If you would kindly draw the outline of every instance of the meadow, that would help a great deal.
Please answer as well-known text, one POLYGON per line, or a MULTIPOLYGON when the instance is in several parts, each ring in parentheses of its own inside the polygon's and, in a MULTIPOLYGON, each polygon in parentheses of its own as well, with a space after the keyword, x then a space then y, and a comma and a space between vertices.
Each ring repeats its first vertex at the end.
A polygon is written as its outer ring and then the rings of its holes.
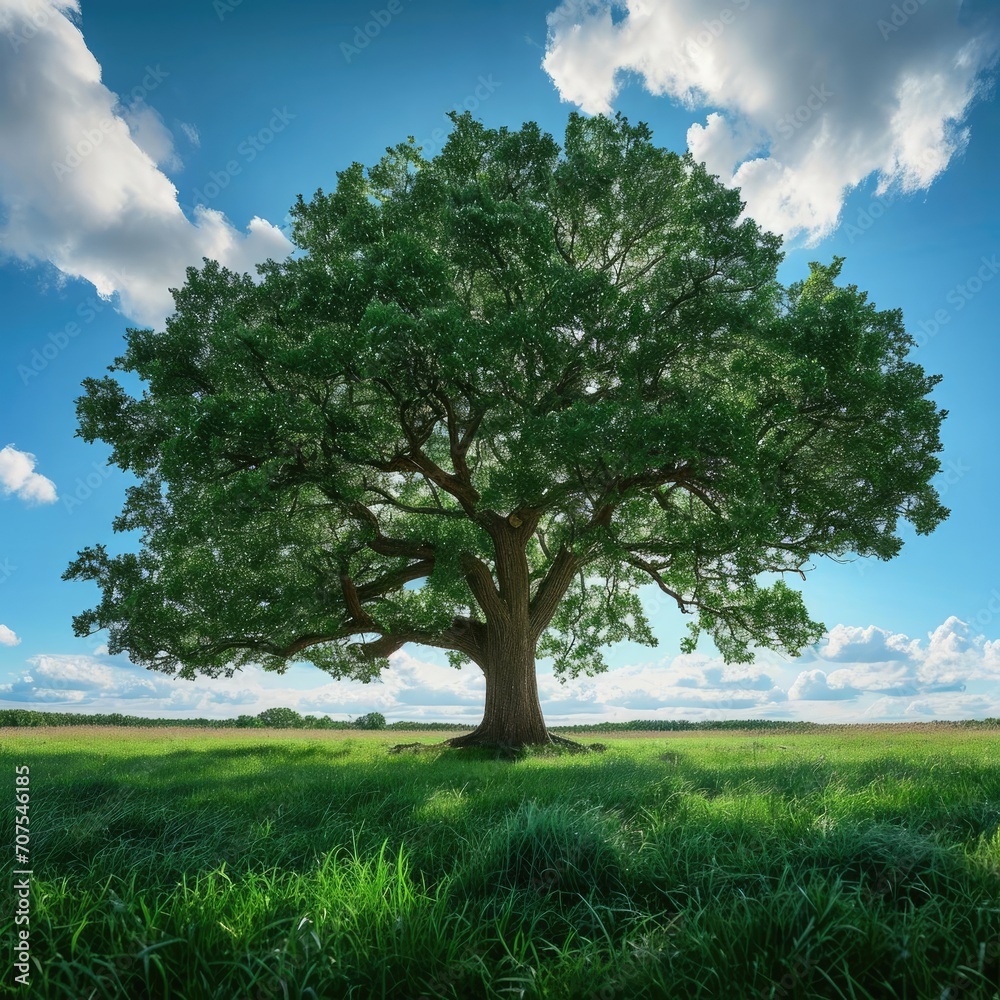
MULTIPOLYGON (((531 752, 507 761, 476 751, 387 752, 401 742, 435 743, 448 733, 74 729, 0 729, 0 770, 12 793, 15 765, 30 765, 31 987, 13 993, 11 905, 4 899, 2 991, 34 997, 291 1000, 313 998, 624 1000, 628 998, 894 998, 947 1000, 1000 997, 1000 735, 996 730, 888 727, 811 731, 580 735, 606 749, 583 754, 531 752)), ((13 806, 0 817, 0 842, 14 842, 13 806)))

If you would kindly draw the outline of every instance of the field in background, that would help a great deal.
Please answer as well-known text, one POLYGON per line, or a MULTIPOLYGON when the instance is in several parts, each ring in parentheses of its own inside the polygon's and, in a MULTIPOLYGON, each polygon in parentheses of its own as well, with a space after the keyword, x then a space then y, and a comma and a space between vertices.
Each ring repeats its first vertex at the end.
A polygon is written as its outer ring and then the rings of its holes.
MULTIPOLYGON (((920 726, 840 727, 814 733, 593 733, 608 750, 584 755, 530 754, 512 763, 455 751, 389 755, 386 749, 398 742, 438 743, 448 732, 45 728, 0 731, 0 769, 13 788, 14 765, 31 767, 32 997, 307 998, 311 997, 599 1000, 640 997, 992 999, 1000 986, 1000 737, 995 730, 920 726)), ((0 841, 13 841, 13 810, 0 817, 0 841)), ((13 953, 7 917, 1 948, 13 953)))

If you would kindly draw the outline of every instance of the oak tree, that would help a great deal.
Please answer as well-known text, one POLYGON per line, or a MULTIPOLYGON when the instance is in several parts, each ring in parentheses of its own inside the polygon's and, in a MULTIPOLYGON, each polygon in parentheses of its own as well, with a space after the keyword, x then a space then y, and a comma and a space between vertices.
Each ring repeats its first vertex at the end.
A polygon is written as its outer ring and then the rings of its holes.
POLYGON ((605 670, 602 647, 620 640, 656 645, 637 588, 652 583, 691 619, 685 650, 707 633, 727 662, 751 662, 756 647, 797 654, 824 634, 784 576, 803 577, 817 556, 896 556, 900 518, 925 535, 947 516, 934 487, 942 412, 928 396, 938 379, 906 359, 913 342, 898 310, 878 310, 856 286, 838 285, 841 257, 785 288, 777 280, 781 240, 743 217, 741 199, 692 159, 654 146, 649 128, 622 118, 570 116, 562 147, 533 123, 495 130, 457 114, 445 148, 427 160, 411 137, 367 170, 357 162, 337 175, 337 187, 293 208, 296 256, 260 265, 257 281, 210 262, 190 270, 163 331, 129 329, 126 351, 109 370, 135 373, 146 385, 138 399, 113 378, 87 379, 78 406, 80 437, 112 445, 111 461, 138 477, 114 528, 142 533, 138 552, 111 556, 102 544, 81 551, 64 578, 97 582, 101 602, 73 620, 77 636, 107 628, 109 651, 179 677, 228 674, 249 663, 281 671, 290 661, 308 660, 337 678, 375 679, 405 643, 441 648, 456 667, 473 661, 485 675, 485 712, 479 728, 451 743, 521 745, 550 742, 536 687, 536 657, 550 657, 561 679, 605 670))

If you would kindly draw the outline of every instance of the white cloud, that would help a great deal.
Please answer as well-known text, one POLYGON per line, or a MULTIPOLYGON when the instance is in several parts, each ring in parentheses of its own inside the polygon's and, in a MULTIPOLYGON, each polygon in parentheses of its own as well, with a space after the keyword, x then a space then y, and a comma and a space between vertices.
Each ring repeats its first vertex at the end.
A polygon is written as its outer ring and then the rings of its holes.
POLYGON ((852 689, 858 692, 887 694, 899 696, 916 695, 921 689, 917 681, 913 664, 887 661, 879 663, 863 662, 829 672, 826 677, 831 687, 852 689))
POLYGON ((689 710, 699 713, 721 713, 751 710, 757 714, 785 701, 785 692, 776 685, 769 675, 757 668, 740 665, 727 666, 722 661, 697 654, 677 656, 661 662, 622 666, 592 677, 580 677, 561 683, 552 673, 540 673, 538 680, 539 692, 546 711, 561 715, 577 712, 596 718, 608 718, 625 709, 632 717, 650 718, 682 718, 689 710))
POLYGON ((186 266, 200 266, 203 257, 219 260, 229 268, 254 273, 253 265, 268 258, 283 259, 293 248, 280 229, 255 216, 245 233, 238 232, 219 211, 196 205, 192 222, 180 210, 176 188, 156 164, 177 165, 171 135, 146 100, 169 74, 151 65, 123 102, 101 82, 101 69, 69 15, 79 13, 78 0, 5 0, 0 8, 0 33, 5 56, 0 62, 0 115, 5 137, 0 151, 0 247, 7 254, 29 261, 49 261, 67 276, 87 279, 105 299, 118 292, 121 311, 143 324, 159 327, 174 308, 168 288, 183 285, 186 266))
POLYGON ((34 471, 36 457, 32 454, 18 450, 10 443, 0 451, 0 488, 4 495, 15 495, 31 504, 52 503, 58 499, 55 484, 46 477, 34 471))
POLYGON ((902 634, 894 634, 873 625, 863 628, 841 625, 837 625, 828 632, 825 645, 820 647, 819 654, 824 659, 837 661, 862 662, 882 662, 887 660, 906 659, 913 655, 919 647, 919 641, 910 639, 902 634))
POLYGON ((988 641, 980 634, 973 633, 970 626, 953 615, 928 635, 928 647, 921 657, 917 673, 918 679, 926 685, 951 686, 974 680, 1000 681, 1000 641, 988 641))
POLYGON ((831 700, 854 699, 862 692, 846 684, 831 684, 830 679, 823 670, 816 669, 800 672, 787 693, 790 701, 813 700, 831 700))
POLYGON ((115 673, 110 666, 96 662, 90 657, 68 654, 63 655, 42 655, 31 658, 30 662, 35 667, 36 683, 43 687, 57 687, 70 689, 98 691, 114 689, 116 680, 115 673))
POLYGON ((134 102, 121 113, 127 124, 132 141, 144 152, 148 155, 155 165, 171 170, 180 170, 182 163, 174 148, 173 136, 156 110, 148 106, 141 99, 134 102))
MULTIPOLYGON (((543 711, 550 725, 632 719, 703 720, 726 719, 794 719, 832 723, 926 718, 957 719, 1000 715, 1000 642, 989 642, 952 616, 922 641, 875 627, 835 626, 819 660, 837 667, 829 672, 761 649, 755 665, 726 665, 720 658, 697 653, 618 667, 593 677, 581 676, 562 684, 544 664, 536 677, 543 711)), ((398 651, 390 659, 390 668, 371 684, 331 679, 308 665, 293 665, 282 675, 248 666, 232 676, 184 681, 133 666, 98 647, 93 655, 42 654, 28 659, 34 670, 0 686, 3 699, 29 705, 71 704, 80 711, 162 717, 228 718, 240 714, 255 715, 269 707, 288 706, 304 714, 328 714, 337 720, 377 710, 390 720, 480 722, 486 687, 481 671, 471 664, 460 669, 418 658, 419 649, 398 651)))
POLYGON ((973 681, 1000 681, 1000 642, 991 642, 980 634, 973 634, 968 624, 952 616, 927 635, 926 642, 872 626, 861 628, 839 625, 829 631, 826 644, 819 649, 820 659, 846 664, 826 676, 831 686, 851 688, 864 692, 903 696, 911 696, 962 690, 973 681))
POLYGON ((980 695, 940 695, 932 698, 928 697, 912 700, 887 697, 875 701, 865 712, 866 721, 931 721, 935 719, 952 721, 1000 716, 1000 698, 980 695))
POLYGON ((7 626, 0 623, 0 645, 11 646, 17 646, 22 640, 7 626))
POLYGON ((200 147, 200 132, 194 124, 185 122, 179 122, 178 126, 185 135, 190 144, 195 147, 200 147))
POLYGON ((690 151, 725 182, 740 188, 749 213, 766 229, 815 244, 836 227, 846 193, 874 173, 880 195, 892 188, 908 193, 927 188, 970 139, 963 122, 998 51, 998 10, 987 10, 976 24, 967 8, 954 3, 926 3, 898 26, 878 20, 882 11, 867 0, 847 0, 838 4, 804 4, 799 0, 734 0, 710 13, 700 0, 565 1, 549 17, 549 34, 544 66, 563 98, 590 113, 610 113, 624 75, 637 74, 652 94, 669 96, 690 109, 713 108, 703 124, 693 123, 687 135, 690 151))
POLYGON ((250 666, 228 678, 200 677, 188 682, 111 659, 100 646, 94 655, 42 654, 29 658, 33 675, 23 675, 0 687, 4 699, 25 704, 71 701, 82 711, 93 713, 117 712, 146 716, 185 716, 225 718, 240 714, 256 714, 268 707, 288 706, 304 714, 328 714, 341 719, 377 710, 407 719, 467 718, 476 722, 481 716, 486 684, 478 668, 455 669, 421 661, 403 650, 393 655, 391 668, 380 680, 368 685, 353 681, 317 681, 325 676, 311 667, 293 666, 285 676, 250 666))

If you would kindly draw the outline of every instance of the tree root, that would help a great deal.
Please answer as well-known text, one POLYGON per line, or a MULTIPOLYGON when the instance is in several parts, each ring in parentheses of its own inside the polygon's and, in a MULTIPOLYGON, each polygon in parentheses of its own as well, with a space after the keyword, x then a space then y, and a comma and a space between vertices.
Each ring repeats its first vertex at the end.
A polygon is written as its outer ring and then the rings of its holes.
POLYGON ((443 749, 448 747, 447 742, 431 744, 426 744, 415 742, 413 743, 396 745, 389 748, 388 752, 392 754, 407 753, 420 753, 443 749))
POLYGON ((493 754, 494 759, 503 759, 512 760, 520 758, 533 751, 540 753, 580 753, 603 752, 607 749, 606 745, 598 743, 587 745, 550 733, 548 742, 544 744, 533 744, 517 745, 495 741, 469 739, 474 734, 468 734, 441 742, 429 744, 419 743, 400 744, 389 748, 388 752, 394 754, 436 752, 444 750, 467 750, 493 754))

